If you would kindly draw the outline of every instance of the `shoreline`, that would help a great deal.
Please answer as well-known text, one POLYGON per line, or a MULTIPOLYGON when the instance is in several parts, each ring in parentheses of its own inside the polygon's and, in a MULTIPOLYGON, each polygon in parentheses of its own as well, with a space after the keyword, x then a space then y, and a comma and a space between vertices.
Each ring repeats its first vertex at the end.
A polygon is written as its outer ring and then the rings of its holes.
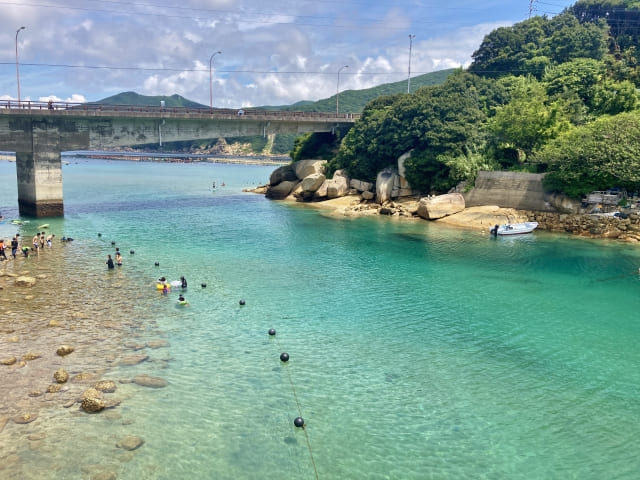
MULTIPOLYGON (((336 218, 361 217, 376 215, 404 220, 423 221, 468 230, 473 230, 489 235, 490 228, 497 224, 515 223, 536 221, 540 224, 536 230, 594 240, 612 240, 631 244, 640 243, 640 214, 631 212, 626 219, 604 215, 580 214, 566 214, 558 212, 538 212, 501 207, 494 205, 467 207, 463 211, 434 220, 427 220, 417 215, 419 199, 412 197, 404 197, 383 205, 375 203, 363 202, 359 195, 348 195, 328 200, 307 202, 302 202, 290 194, 284 201, 302 206, 324 210, 323 215, 336 218)), ((266 187, 262 186, 248 191, 264 195, 266 187)))
MULTIPOLYGON (((117 152, 87 152, 79 153, 71 152, 67 153, 63 152, 61 157, 64 164, 70 163, 68 159, 80 158, 89 159, 120 161, 145 162, 170 163, 213 163, 273 166, 280 166, 285 165, 291 161, 290 158, 282 156, 252 156, 232 155, 226 156, 218 155, 167 153, 157 153, 117 152)), ((16 159, 14 154, 3 154, 0 154, 0 161, 7 161, 11 163, 15 163, 16 159)))

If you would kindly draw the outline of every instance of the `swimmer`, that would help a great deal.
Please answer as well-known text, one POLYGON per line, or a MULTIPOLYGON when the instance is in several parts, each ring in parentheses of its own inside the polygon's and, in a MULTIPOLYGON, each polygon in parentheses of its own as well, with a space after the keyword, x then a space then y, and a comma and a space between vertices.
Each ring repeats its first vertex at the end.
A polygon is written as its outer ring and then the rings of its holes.
POLYGON ((180 295, 178 299, 178 304, 184 306, 188 305, 188 303, 182 295, 180 295))
POLYGON ((187 287, 187 282, 183 275, 182 277, 181 275, 180 279, 181 283, 181 287, 182 289, 186 289, 187 287))

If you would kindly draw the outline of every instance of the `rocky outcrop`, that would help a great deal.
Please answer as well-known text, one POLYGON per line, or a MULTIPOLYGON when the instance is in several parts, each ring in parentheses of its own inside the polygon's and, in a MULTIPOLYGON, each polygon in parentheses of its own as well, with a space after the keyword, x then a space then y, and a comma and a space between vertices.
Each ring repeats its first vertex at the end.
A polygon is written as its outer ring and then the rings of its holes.
POLYGON ((584 237, 616 239, 631 242, 640 242, 640 213, 625 214, 623 218, 601 214, 596 215, 584 214, 567 214, 551 212, 527 211, 526 214, 529 220, 538 222, 538 229, 554 232, 568 233, 584 237))
POLYGON ((295 172, 294 166, 290 164, 278 168, 272 172, 269 182, 269 186, 274 186, 284 181, 294 181, 298 178, 295 172))
POLYGON ((372 183, 356 179, 351 179, 349 183, 350 188, 354 189, 361 193, 362 192, 364 192, 371 191, 373 187, 372 183))
POLYGON ((310 175, 319 174, 324 174, 326 165, 326 160, 302 160, 293 163, 293 168, 297 179, 302 180, 310 175))
POLYGON ((430 220, 434 220, 460 212, 465 209, 465 204, 464 197, 459 193, 452 193, 443 195, 422 198, 420 200, 417 212, 420 217, 430 220))
POLYGON ((284 199, 290 195, 293 190, 297 187, 299 182, 296 178, 296 180, 291 180, 283 181, 275 185, 270 186, 267 188, 266 197, 275 200, 280 200, 284 199))
POLYGON ((304 178, 301 182, 299 186, 301 191, 302 198, 306 200, 312 198, 318 190, 323 184, 326 180, 325 174, 320 173, 313 173, 304 178))
POLYGON ((334 174, 332 179, 327 181, 327 198, 330 199, 341 197, 346 195, 349 191, 349 180, 347 174, 342 170, 337 170, 334 174))
POLYGON ((394 169, 388 168, 378 173, 376 181, 376 199, 379 204, 384 204, 392 199, 393 187, 396 180, 397 175, 394 169))

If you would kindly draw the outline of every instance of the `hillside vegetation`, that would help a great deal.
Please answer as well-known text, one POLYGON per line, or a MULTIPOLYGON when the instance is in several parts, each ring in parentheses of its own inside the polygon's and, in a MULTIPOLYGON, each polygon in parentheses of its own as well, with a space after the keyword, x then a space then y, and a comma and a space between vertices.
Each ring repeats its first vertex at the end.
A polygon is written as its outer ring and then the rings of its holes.
MULTIPOLYGON (((405 164, 407 178, 413 187, 428 193, 441 193, 464 180, 473 181, 479 170, 520 170, 546 173, 546 187, 578 197, 590 191, 618 187, 636 191, 640 188, 640 118, 638 89, 640 85, 638 34, 640 2, 629 0, 581 0, 555 17, 535 17, 508 27, 498 28, 487 35, 474 54, 468 71, 456 71, 441 85, 422 87, 410 94, 400 93, 378 97, 367 104, 361 118, 347 134, 332 145, 336 152, 331 158, 329 170, 346 169, 351 176, 372 181, 380 169, 395 165, 399 156, 411 150, 412 156, 405 164)), ((296 159, 314 155, 313 148, 306 147, 313 135, 298 140, 292 156, 296 159)))

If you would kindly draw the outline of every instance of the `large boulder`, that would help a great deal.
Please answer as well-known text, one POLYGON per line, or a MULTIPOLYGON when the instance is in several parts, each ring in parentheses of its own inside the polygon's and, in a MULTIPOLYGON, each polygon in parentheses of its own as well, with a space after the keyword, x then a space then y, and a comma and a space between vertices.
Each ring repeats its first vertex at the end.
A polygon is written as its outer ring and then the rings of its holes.
POLYGON ((342 197, 348 194, 349 190, 349 180, 346 174, 343 170, 337 170, 334 174, 333 178, 327 182, 327 198, 330 199, 342 197))
POLYGON ((273 186, 285 181, 294 181, 298 179, 293 165, 289 164, 278 168, 271 173, 269 184, 273 186))
POLYGON ((316 174, 324 174, 326 164, 326 160, 301 160, 293 163, 293 167, 297 178, 301 180, 311 175, 316 174))
POLYGON ((422 198, 419 203, 417 212, 420 217, 431 220, 437 219, 463 211, 465 208, 465 204, 464 197, 459 193, 450 193, 447 194, 431 197, 422 198))
POLYGON ((304 195, 312 194, 316 192, 322 185, 326 179, 325 175, 321 173, 315 173, 305 177, 301 182, 300 187, 304 195))
POLYGON ((358 192, 362 192, 371 191, 373 187, 372 183, 356 179, 351 179, 350 183, 350 187, 354 189, 358 190, 358 192))
POLYGON ((276 185, 272 185, 268 187, 266 195, 267 198, 278 200, 284 199, 295 189, 299 182, 297 181, 290 181, 286 180, 276 185))
POLYGON ((393 191, 394 185, 397 180, 397 174, 395 170, 390 168, 386 168, 379 172, 376 179, 376 197, 378 203, 383 204, 391 200, 393 191))
POLYGON ((328 187, 330 180, 325 180, 319 188, 314 192, 313 199, 318 200, 326 199, 327 195, 328 187))

